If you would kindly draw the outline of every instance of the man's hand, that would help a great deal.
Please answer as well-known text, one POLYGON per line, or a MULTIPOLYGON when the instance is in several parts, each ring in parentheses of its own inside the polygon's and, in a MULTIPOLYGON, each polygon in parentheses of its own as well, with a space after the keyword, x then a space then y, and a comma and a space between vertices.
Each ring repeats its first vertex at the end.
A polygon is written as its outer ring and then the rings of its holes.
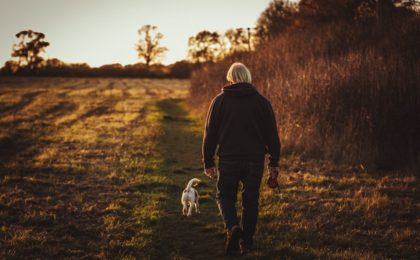
POLYGON ((270 178, 277 179, 278 175, 279 175, 279 171, 280 171, 279 167, 273 167, 269 166, 268 169, 270 178))
POLYGON ((213 178, 217 177, 217 171, 216 167, 210 167, 212 168, 208 168, 204 170, 205 175, 206 175, 211 178, 213 178))
POLYGON ((267 180, 267 184, 270 188, 279 190, 279 185, 277 181, 277 178, 279 174, 280 169, 278 168, 280 167, 273 167, 269 166, 268 169, 269 174, 269 178, 267 180))

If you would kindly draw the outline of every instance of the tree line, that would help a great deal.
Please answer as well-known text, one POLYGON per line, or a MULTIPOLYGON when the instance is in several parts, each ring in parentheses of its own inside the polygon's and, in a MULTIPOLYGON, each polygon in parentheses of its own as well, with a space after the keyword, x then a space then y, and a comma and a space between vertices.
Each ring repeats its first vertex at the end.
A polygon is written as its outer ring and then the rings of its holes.
POLYGON ((215 62, 233 53, 251 51, 251 28, 243 28, 229 29, 223 34, 216 32, 211 32, 204 30, 189 38, 188 41, 188 55, 185 59, 166 66, 161 64, 162 59, 169 48, 161 45, 161 40, 164 36, 158 30, 157 26, 151 25, 144 25, 138 31, 139 39, 135 46, 140 62, 124 66, 118 63, 112 64, 108 64, 95 68, 90 67, 87 63, 67 63, 56 58, 44 59, 41 55, 50 44, 46 39, 45 34, 31 30, 24 30, 17 33, 18 43, 14 44, 10 60, 8 60, 0 70, 0 75, 39 76, 78 76, 139 77, 164 78, 188 78, 193 70, 200 67, 204 64, 215 62))
POLYGON ((333 22, 338 23, 350 23, 368 24, 374 22, 380 24, 384 28, 393 24, 393 20, 398 20, 398 16, 409 16, 419 10, 419 1, 413 0, 302 0, 297 3, 281 0, 273 0, 260 15, 254 28, 232 28, 222 33, 215 31, 202 30, 188 39, 188 53, 186 59, 167 66, 161 64, 162 58, 169 49, 161 44, 161 40, 164 36, 155 25, 144 25, 138 30, 139 40, 135 46, 139 60, 138 63, 124 66, 118 63, 114 64, 107 64, 97 68, 92 68, 86 63, 73 63, 69 64, 56 58, 44 60, 41 55, 50 44, 43 33, 30 30, 23 30, 15 35, 20 41, 14 45, 10 60, 6 62, 0 70, 0 75, 85 76, 135 77, 155 77, 188 78, 194 69, 198 69, 205 65, 220 61, 231 56, 241 57, 254 51, 281 34, 301 31, 310 28, 333 22))
POLYGON ((0 75, 37 76, 57 76, 80 77, 138 77, 161 78, 188 78, 195 65, 185 60, 179 61, 166 66, 160 63, 164 54, 168 49, 160 45, 160 41, 164 35, 157 31, 157 26, 145 25, 138 30, 139 40, 135 46, 140 62, 134 64, 122 65, 118 63, 112 64, 108 64, 98 67, 91 67, 86 63, 67 63, 56 58, 44 59, 41 55, 50 44, 46 39, 45 34, 31 30, 24 30, 17 33, 16 37, 20 41, 13 46, 11 57, 0 70, 0 75))

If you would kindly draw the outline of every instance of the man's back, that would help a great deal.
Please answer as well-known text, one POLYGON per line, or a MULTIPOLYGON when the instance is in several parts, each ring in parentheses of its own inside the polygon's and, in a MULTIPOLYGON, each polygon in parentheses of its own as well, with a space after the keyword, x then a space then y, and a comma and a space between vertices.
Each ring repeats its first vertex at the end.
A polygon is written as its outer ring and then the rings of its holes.
POLYGON ((268 100, 258 93, 254 86, 248 83, 237 83, 223 88, 223 92, 216 97, 213 101, 208 116, 203 148, 204 157, 206 164, 212 164, 215 145, 219 145, 218 156, 222 159, 234 159, 263 160, 268 147, 268 150, 274 159, 278 160, 280 145, 278 141, 278 137, 274 115, 268 100))

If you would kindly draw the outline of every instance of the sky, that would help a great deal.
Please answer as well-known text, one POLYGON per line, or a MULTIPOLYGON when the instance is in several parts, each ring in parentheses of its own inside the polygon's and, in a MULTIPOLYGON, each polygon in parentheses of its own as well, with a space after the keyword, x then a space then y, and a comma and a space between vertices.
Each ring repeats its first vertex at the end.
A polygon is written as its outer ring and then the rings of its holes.
POLYGON ((104 64, 119 63, 124 65, 140 62, 134 47, 139 38, 137 31, 142 25, 149 24, 156 25, 164 37, 160 43, 169 49, 163 60, 163 64, 169 64, 186 58, 188 38, 203 30, 223 32, 229 28, 254 27, 259 16, 272 0, 0 0, 0 67, 11 58, 12 45, 19 41, 14 35, 22 30, 30 29, 46 34, 46 40, 51 43, 42 55, 45 58, 57 58, 68 63, 85 62, 92 66, 100 66, 104 64))

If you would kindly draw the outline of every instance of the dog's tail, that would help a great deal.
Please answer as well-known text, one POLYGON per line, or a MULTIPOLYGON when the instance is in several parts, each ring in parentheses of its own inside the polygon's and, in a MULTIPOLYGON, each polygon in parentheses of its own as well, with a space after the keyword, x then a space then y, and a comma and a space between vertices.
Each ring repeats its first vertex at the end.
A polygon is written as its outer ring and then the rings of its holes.
POLYGON ((199 182, 201 181, 197 178, 192 178, 194 179, 191 179, 188 183, 186 187, 186 190, 190 190, 190 188, 194 185, 195 185, 199 182))

